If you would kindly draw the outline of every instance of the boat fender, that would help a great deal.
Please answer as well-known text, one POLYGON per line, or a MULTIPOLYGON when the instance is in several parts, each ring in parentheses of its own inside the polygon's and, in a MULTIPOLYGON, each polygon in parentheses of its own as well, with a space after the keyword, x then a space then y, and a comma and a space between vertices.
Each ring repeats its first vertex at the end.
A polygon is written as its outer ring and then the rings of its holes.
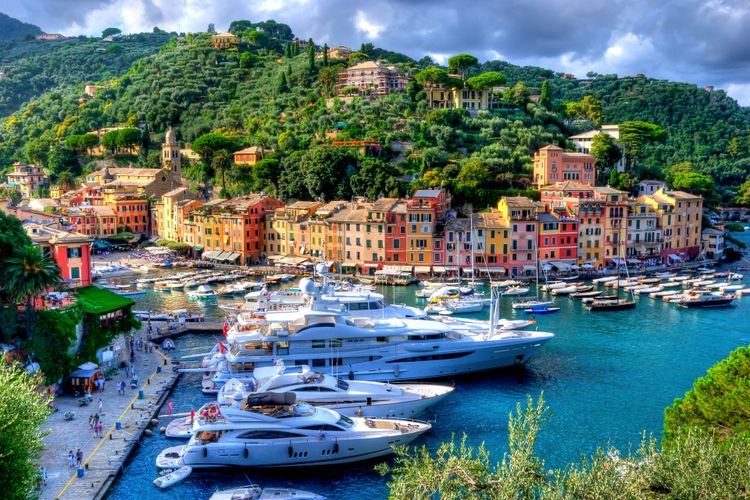
POLYGON ((160 432, 160 433, 164 434, 166 432, 166 428, 167 427, 163 426, 162 427, 161 426, 159 430, 160 432))
POLYGON ((291 458, 293 454, 294 451, 292 446, 289 446, 288 448, 288 452, 289 458, 291 458))
POLYGON ((244 448, 243 453, 245 459, 247 459, 249 456, 249 450, 246 448, 244 448))
POLYGON ((146 429, 144 432, 145 435, 147 436, 151 436, 152 434, 152 433, 151 429, 146 429))
POLYGON ((207 452, 207 448, 204 446, 202 450, 203 457, 206 458, 208 453, 207 452))

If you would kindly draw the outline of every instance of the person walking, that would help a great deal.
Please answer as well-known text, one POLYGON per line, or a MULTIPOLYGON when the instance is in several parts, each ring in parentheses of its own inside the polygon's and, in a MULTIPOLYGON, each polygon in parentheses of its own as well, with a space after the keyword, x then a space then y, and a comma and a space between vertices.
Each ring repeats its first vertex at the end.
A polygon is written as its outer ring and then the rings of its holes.
POLYGON ((103 402, 102 398, 99 398, 98 403, 98 407, 99 413, 103 413, 103 402))
POLYGON ((104 437, 103 432, 103 422, 100 420, 97 424, 97 433, 99 438, 103 438, 104 437))
POLYGON ((68 458, 69 466, 70 468, 74 467, 75 463, 75 458, 74 454, 72 450, 70 450, 69 453, 68 458))
POLYGON ((167 405, 168 415, 172 415, 173 411, 173 404, 170 400, 167 405))
POLYGON ((82 465, 83 457, 83 453, 81 449, 79 447, 76 453, 76 466, 80 467, 82 465))
POLYGON ((46 468, 42 466, 40 470, 41 487, 45 487, 47 484, 47 480, 48 476, 47 475, 46 468))

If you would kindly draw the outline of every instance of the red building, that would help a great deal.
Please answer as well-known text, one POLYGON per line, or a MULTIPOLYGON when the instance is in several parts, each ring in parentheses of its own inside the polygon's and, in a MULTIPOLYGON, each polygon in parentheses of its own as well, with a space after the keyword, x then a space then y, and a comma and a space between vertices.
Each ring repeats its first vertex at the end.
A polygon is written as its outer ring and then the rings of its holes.
POLYGON ((550 213, 538 213, 538 220, 539 228, 538 257, 540 262, 544 263, 552 261, 560 261, 570 264, 575 264, 577 259, 578 241, 578 220, 572 217, 558 215, 550 213))
POLYGON ((584 153, 566 152, 561 148, 553 145, 547 145, 534 154, 533 184, 538 187, 565 181, 575 181, 593 186, 596 180, 595 157, 584 153))
POLYGON ((43 254, 53 258, 60 269, 63 282, 72 287, 79 287, 90 286, 92 283, 90 250, 92 238, 82 234, 69 232, 35 223, 26 223, 24 228, 34 244, 40 247, 43 254))
POLYGON ((386 212, 385 257, 387 264, 405 264, 407 260, 406 253, 406 203, 402 201, 398 201, 386 212))

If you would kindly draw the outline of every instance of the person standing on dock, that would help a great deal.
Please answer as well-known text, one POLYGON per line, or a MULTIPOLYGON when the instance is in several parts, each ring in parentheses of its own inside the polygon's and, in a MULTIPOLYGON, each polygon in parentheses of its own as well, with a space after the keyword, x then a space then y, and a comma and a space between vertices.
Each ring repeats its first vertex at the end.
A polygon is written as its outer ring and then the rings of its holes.
POLYGON ((69 453, 68 457, 69 467, 71 468, 75 466, 75 458, 74 454, 72 450, 70 450, 69 453))
POLYGON ((76 453, 76 466, 80 467, 82 465, 83 457, 83 453, 81 449, 79 447, 76 453))
POLYGON ((98 407, 99 413, 103 413, 102 408, 103 410, 103 402, 102 398, 99 398, 98 403, 98 407))
POLYGON ((46 469, 43 465, 40 470, 40 474, 41 486, 44 487, 47 485, 47 480, 48 476, 47 475, 46 469))
POLYGON ((173 404, 170 400, 167 405, 168 415, 172 415, 173 411, 173 404))

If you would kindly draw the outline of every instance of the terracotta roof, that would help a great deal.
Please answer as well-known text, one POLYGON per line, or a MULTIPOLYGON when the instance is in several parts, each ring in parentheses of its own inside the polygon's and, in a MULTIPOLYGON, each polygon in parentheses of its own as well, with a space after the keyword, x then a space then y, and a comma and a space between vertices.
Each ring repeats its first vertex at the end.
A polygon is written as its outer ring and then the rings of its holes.
POLYGON ((252 146, 235 152, 234 155, 241 154, 252 154, 260 152, 262 152, 262 148, 261 148, 257 146, 252 146))
POLYGON ((582 183, 574 181, 562 181, 554 184, 543 187, 542 190, 551 190, 574 191, 593 191, 593 187, 587 184, 582 183))

